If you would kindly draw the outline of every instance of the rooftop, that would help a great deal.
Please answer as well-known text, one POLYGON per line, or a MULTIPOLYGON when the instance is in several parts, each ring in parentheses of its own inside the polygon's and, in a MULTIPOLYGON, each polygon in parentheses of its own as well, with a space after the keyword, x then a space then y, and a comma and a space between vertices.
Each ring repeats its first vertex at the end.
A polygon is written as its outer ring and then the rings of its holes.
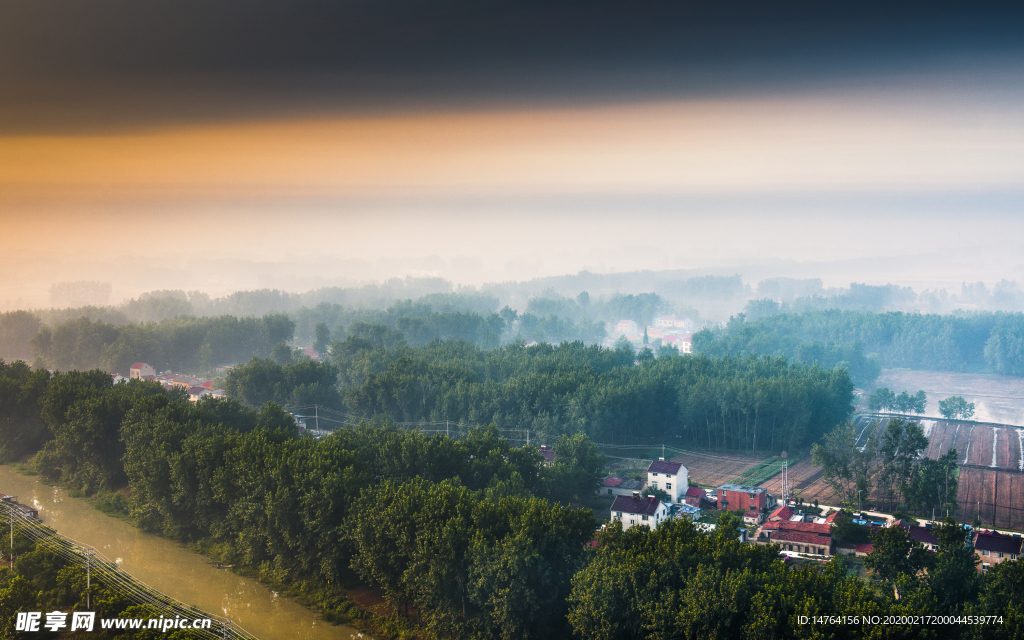
POLYGON ((682 464, 677 462, 667 461, 663 458, 652 462, 649 466, 647 472, 650 473, 663 473, 671 475, 676 475, 683 466, 682 464))
POLYGON ((779 507, 772 512, 769 516, 769 520, 779 518, 783 520, 789 520, 794 513, 790 507, 784 505, 779 507))
POLYGON ((763 493, 767 491, 765 488, 733 484, 722 484, 717 488, 718 490, 733 491, 748 493, 763 493))
POLYGON ((639 497, 618 495, 610 508, 611 511, 643 515, 654 515, 658 509, 661 503, 656 497, 650 496, 643 496, 639 497))
POLYGON ((796 542, 800 543, 817 544, 823 544, 827 545, 831 543, 831 535, 818 534, 793 531, 778 531, 771 534, 770 539, 774 541, 796 542))
POLYGON ((831 535, 831 524, 822 524, 783 520, 781 521, 771 521, 764 524, 762 528, 766 530, 771 530, 801 532, 812 532, 831 535))
POLYGON ((975 548, 978 550, 1000 552, 1015 554, 1021 554, 1022 538, 993 532, 982 531, 976 534, 975 541, 975 548))
POLYGON ((688 487, 685 495, 688 497, 701 497, 707 494, 703 489, 693 486, 688 487))

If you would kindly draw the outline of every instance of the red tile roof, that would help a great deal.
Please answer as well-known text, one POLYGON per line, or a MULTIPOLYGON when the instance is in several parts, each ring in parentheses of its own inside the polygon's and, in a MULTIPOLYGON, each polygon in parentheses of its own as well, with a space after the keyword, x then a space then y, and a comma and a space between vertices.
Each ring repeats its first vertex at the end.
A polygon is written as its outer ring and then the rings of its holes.
POLYGON ((604 486, 609 487, 615 487, 621 484, 623 480, 621 478, 613 477, 606 477, 604 480, 604 486))
POLYGON ((825 518, 827 524, 828 523, 831 524, 839 514, 841 512, 837 511, 835 511, 831 513, 825 518))
POLYGON ((704 489, 697 487, 692 486, 687 489, 685 496, 690 497, 705 497, 706 493, 704 489))
POLYGON ((144 367, 149 366, 145 363, 134 363, 131 367, 131 369, 140 369, 144 367))
POLYGON ((656 497, 650 496, 642 496, 637 498, 632 495, 628 496, 618 495, 610 509, 611 511, 644 515, 654 515, 660 505, 660 501, 656 497))
POLYGON ((653 461, 648 468, 647 473, 664 473, 672 475, 677 474, 683 465, 681 463, 669 461, 660 460, 658 461, 653 461))
POLYGON ((769 520, 772 520, 776 518, 780 518, 782 520, 788 521, 794 512, 790 507, 786 506, 780 506, 772 512, 769 516, 769 520))
POLYGON ((869 553, 873 552, 873 544, 869 543, 862 543, 855 546, 855 552, 862 553, 869 553))
POLYGON ((766 523, 762 528, 768 530, 788 531, 809 532, 831 535, 831 525, 827 524, 822 524, 802 522, 797 522, 786 520, 780 521, 771 521, 766 523))
POLYGON ((823 535, 793 531, 779 531, 772 533, 770 539, 774 541, 794 542, 830 546, 832 539, 830 535, 823 535))

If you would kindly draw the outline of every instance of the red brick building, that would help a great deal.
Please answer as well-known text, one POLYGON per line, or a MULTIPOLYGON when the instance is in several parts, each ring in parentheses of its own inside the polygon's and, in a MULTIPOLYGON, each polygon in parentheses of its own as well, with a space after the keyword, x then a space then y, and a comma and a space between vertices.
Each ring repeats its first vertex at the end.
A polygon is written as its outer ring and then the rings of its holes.
POLYGON ((735 511, 741 508, 744 512, 744 521, 748 524, 759 524, 768 505, 768 494, 766 488, 732 484, 723 484, 717 488, 717 509, 722 510, 735 511))

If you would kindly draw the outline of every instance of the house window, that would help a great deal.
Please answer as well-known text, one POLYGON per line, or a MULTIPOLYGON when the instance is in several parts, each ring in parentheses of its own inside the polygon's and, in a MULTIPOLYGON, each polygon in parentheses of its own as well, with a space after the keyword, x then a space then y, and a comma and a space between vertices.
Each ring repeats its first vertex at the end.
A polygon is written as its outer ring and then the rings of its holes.
POLYGON ((786 546, 788 551, 792 551, 793 549, 792 545, 787 544, 786 546))
POLYGON ((987 550, 983 550, 982 553, 983 556, 989 556, 989 551, 987 550))
POLYGON ((672 488, 672 487, 671 483, 666 483, 666 490, 671 490, 672 488))
POLYGON ((642 518, 643 521, 647 521, 648 520, 648 516, 647 515, 643 515, 642 518))
POLYGON ((821 555, 825 555, 825 551, 823 548, 819 548, 818 550, 818 554, 821 555))
POLYGON ((613 495, 613 491, 612 489, 608 489, 608 495, 613 495))
POLYGON ((1012 560, 1016 560, 1017 558, 1017 554, 1013 553, 1010 554, 1010 559, 1012 560))
POLYGON ((1003 558, 1004 556, 1004 552, 998 552, 998 556, 999 558, 1003 558))

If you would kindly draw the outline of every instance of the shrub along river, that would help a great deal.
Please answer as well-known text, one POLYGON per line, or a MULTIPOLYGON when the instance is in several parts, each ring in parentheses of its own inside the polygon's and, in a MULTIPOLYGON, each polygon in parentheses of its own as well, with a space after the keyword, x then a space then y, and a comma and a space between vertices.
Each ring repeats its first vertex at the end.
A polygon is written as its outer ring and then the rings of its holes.
POLYGON ((35 477, 21 475, 5 464, 0 469, 0 493, 18 496, 18 502, 35 507, 43 523, 77 542, 91 546, 136 578, 163 593, 184 603, 230 619, 260 640, 349 640, 360 635, 357 630, 346 626, 335 626, 320 620, 315 613, 276 593, 254 579, 239 576, 228 570, 215 568, 208 560, 173 541, 140 531, 126 521, 108 516, 96 509, 86 500, 69 497, 63 489, 43 484, 35 477))

